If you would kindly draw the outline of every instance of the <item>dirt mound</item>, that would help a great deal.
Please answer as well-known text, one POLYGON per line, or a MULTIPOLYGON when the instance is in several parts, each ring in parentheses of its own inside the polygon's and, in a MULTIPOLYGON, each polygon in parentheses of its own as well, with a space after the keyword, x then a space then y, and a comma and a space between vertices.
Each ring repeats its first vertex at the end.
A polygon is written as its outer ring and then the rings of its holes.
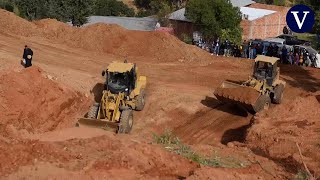
POLYGON ((164 150, 163 147, 132 138, 130 139, 125 135, 116 136, 108 132, 105 136, 88 139, 74 139, 67 141, 57 143, 36 141, 21 141, 13 144, 7 149, 2 148, 0 140, 0 149, 3 153, 0 156, 4 163, 0 165, 0 176, 8 175, 9 179, 73 179, 84 179, 127 179, 203 179, 207 179, 211 177, 218 177, 228 179, 250 179, 254 173, 252 180, 266 176, 264 172, 261 172, 261 168, 254 165, 246 168, 230 169, 203 167, 174 153, 164 150), (47 169, 53 170, 48 172, 47 169))
POLYGON ((163 61, 161 62, 180 61, 191 61, 195 60, 200 61, 211 59, 211 56, 198 48, 188 45, 182 42, 175 37, 166 33, 156 32, 130 31, 122 28, 116 25, 98 24, 91 25, 83 28, 75 28, 63 23, 50 19, 42 20, 33 22, 29 22, 21 18, 17 17, 12 13, 0 9, 0 22, 5 28, 1 28, 0 32, 8 34, 13 34, 23 36, 28 36, 46 38, 52 42, 65 44, 72 47, 81 48, 93 52, 102 52, 117 55, 124 58, 127 57, 133 57, 137 58, 148 57, 152 60, 163 61))
POLYGON ((2 9, 0 9, 0 21, 1 27, 0 31, 2 32, 6 32, 17 35, 24 36, 28 36, 26 37, 32 36, 39 33, 37 28, 34 24, 27 21, 21 18, 16 16, 12 13, 2 9))
MULTIPOLYGON (((69 153, 64 152, 63 147, 56 145, 37 141, 23 140, 16 140, 9 142, 0 139, 0 158, 3 160, 0 164, 0 175, 1 179, 7 174, 11 172, 16 171, 21 166, 29 165, 35 163, 44 161, 48 161, 54 163, 62 163, 67 161, 65 160, 72 158, 77 158, 69 153)), ((12 178, 15 179, 22 179, 21 178, 12 178)))
POLYGON ((270 111, 260 115, 255 118, 255 122, 249 132, 246 140, 256 154, 261 155, 274 160, 277 162, 285 164, 286 170, 289 172, 295 173, 300 170, 305 170, 301 165, 301 160, 296 143, 300 145, 304 159, 310 169, 318 174, 320 173, 320 169, 319 140, 320 118, 319 120, 320 113, 319 111, 320 105, 315 95, 308 95, 305 97, 300 97, 296 99, 280 105, 270 111))
POLYGON ((66 87, 59 84, 48 78, 43 74, 41 69, 37 67, 31 67, 33 68, 24 69, 20 72, 6 71, 0 73, 0 105, 3 109, 0 112, 1 125, 0 126, 1 132, 7 132, 7 135, 15 135, 17 130, 23 130, 32 133, 39 133, 72 126, 75 121, 77 116, 83 115, 87 107, 89 100, 79 93, 71 90, 66 87))
POLYGON ((92 25, 82 28, 64 27, 60 22, 50 21, 45 21, 43 25, 46 27, 59 27, 48 30, 45 30, 43 34, 49 39, 53 41, 57 41, 60 43, 64 43, 72 47, 81 48, 94 52, 104 52, 126 58, 127 57, 150 57, 150 60, 155 60, 167 62, 180 60, 178 61, 202 60, 201 56, 209 58, 210 56, 206 53, 192 46, 187 45, 179 40, 175 37, 166 33, 156 32, 128 31, 116 25, 101 24, 101 23, 92 25))
POLYGON ((72 34, 74 30, 68 25, 64 23, 58 21, 54 19, 42 19, 44 20, 35 21, 32 23, 28 22, 31 24, 33 24, 39 29, 39 33, 36 35, 40 35, 46 38, 47 39, 62 39, 64 38, 66 34, 72 34))
MULTIPOLYGON (((113 178, 117 179, 132 176, 139 178, 144 177, 170 177, 172 178, 180 176, 185 177, 189 175, 193 170, 197 168, 197 164, 191 162, 178 155, 166 151, 161 147, 156 147, 146 143, 130 141, 126 136, 116 138, 110 133, 103 137, 93 138, 88 140, 78 139, 57 143, 34 141, 20 141, 13 143, 6 150, 7 145, 0 140, 0 148, 1 152, 0 156, 3 160, 0 166, 0 176, 10 174, 15 171, 17 175, 13 174, 11 176, 15 177, 23 172, 18 170, 19 167, 28 166, 36 166, 42 162, 47 162, 53 166, 72 172, 90 174, 91 177, 99 177, 108 175, 113 178), (116 172, 122 172, 120 176, 116 172)), ((39 171, 33 169, 34 172, 25 172, 24 176, 30 176, 30 174, 39 173, 39 171)), ((54 174, 46 173, 41 173, 48 176, 45 179, 49 177, 54 177, 54 174)), ((63 172, 63 176, 68 175, 68 172, 63 172)))

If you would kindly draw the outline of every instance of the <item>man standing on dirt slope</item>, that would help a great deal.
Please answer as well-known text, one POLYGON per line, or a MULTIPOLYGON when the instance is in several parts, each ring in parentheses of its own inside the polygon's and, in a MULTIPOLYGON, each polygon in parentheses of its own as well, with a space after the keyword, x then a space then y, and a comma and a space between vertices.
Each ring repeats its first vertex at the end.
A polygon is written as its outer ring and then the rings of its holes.
POLYGON ((31 67, 32 65, 32 61, 33 51, 26 45, 25 44, 24 53, 23 51, 23 56, 22 65, 26 68, 31 67))

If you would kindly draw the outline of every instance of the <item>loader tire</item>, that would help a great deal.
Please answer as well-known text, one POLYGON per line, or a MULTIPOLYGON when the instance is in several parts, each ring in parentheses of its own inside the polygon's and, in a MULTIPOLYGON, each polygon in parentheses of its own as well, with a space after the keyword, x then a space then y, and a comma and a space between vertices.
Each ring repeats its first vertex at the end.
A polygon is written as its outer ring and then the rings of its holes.
POLYGON ((146 96, 145 93, 144 88, 143 90, 142 88, 140 93, 136 98, 136 106, 135 110, 140 111, 144 109, 146 96))
POLYGON ((255 113, 257 113, 263 110, 265 110, 269 109, 271 102, 271 100, 269 96, 265 95, 261 95, 258 99, 255 105, 254 109, 255 113))
POLYGON ((99 104, 97 103, 95 103, 89 110, 87 117, 89 118, 96 119, 98 114, 99 104))
POLYGON ((126 110, 122 111, 120 119, 120 123, 118 129, 118 133, 125 133, 127 134, 131 132, 133 125, 133 113, 131 109, 130 110, 126 110))
POLYGON ((281 85, 277 85, 275 88, 274 92, 273 103, 278 104, 280 104, 282 101, 283 100, 284 86, 283 84, 279 84, 281 85))

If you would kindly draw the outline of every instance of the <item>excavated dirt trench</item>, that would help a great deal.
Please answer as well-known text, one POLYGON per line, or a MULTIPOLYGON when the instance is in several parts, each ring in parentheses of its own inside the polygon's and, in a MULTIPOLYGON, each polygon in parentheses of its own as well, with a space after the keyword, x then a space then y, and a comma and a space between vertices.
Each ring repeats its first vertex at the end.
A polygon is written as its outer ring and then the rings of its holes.
POLYGON ((253 116, 245 111, 235 106, 226 104, 217 105, 217 106, 213 108, 209 107, 199 111, 193 115, 186 118, 180 120, 180 124, 173 128, 174 133, 188 144, 214 144, 219 143, 226 144, 229 142, 239 140, 239 142, 243 142, 245 137, 245 133, 246 129, 250 126, 251 120, 253 116))

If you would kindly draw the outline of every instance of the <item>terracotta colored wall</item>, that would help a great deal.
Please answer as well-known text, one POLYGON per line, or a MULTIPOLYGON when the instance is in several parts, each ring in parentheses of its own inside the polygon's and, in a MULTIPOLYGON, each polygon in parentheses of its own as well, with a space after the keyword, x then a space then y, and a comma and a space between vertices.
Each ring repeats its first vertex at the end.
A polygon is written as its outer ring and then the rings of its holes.
POLYGON ((290 8, 284 7, 267 5, 263 4, 255 3, 248 7, 266 9, 270 10, 277 11, 276 13, 257 19, 253 21, 244 20, 241 22, 241 26, 243 29, 243 39, 262 39, 270 37, 274 37, 279 35, 282 34, 283 27, 286 26, 286 15, 289 9, 290 8))
POLYGON ((250 30, 250 21, 246 20, 242 20, 240 25, 241 25, 243 31, 242 34, 242 39, 249 39, 248 36, 249 38, 250 30))

